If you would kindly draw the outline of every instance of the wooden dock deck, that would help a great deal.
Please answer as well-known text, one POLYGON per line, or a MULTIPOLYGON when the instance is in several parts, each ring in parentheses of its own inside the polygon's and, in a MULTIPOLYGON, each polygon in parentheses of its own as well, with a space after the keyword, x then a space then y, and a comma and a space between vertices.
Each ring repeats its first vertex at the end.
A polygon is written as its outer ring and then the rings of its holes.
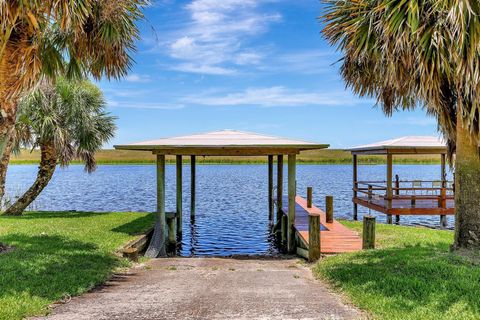
MULTIPOLYGON (((307 208, 307 200, 299 196, 296 196, 295 221, 295 228, 297 232, 297 236, 302 244, 308 247, 309 232, 308 229, 308 215, 320 215, 320 251, 324 254, 331 254, 357 251, 362 250, 362 240, 358 233, 349 229, 334 219, 332 223, 326 223, 326 215, 324 211, 314 206, 311 208, 307 208)), ((289 201, 282 201, 286 204, 289 201)), ((287 211, 284 207, 283 212, 287 211)))
POLYGON ((415 196, 415 201, 412 202, 414 196, 410 196, 394 197, 391 201, 391 208, 388 207, 388 201, 382 197, 377 199, 373 198, 369 199, 368 196, 360 196, 353 199, 354 203, 359 204, 365 207, 385 214, 396 215, 455 215, 455 206, 454 199, 450 197, 445 200, 445 207, 439 206, 439 202, 437 198, 433 197, 427 197, 415 196))

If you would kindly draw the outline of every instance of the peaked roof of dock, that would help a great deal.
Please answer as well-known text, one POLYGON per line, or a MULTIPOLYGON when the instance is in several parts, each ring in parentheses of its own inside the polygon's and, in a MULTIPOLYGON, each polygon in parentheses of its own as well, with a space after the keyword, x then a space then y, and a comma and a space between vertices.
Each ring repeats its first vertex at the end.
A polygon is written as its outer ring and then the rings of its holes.
POLYGON ((353 152, 351 154, 443 154, 447 152, 447 147, 445 142, 442 138, 435 136, 407 136, 394 139, 372 143, 372 144, 363 145, 354 147, 346 150, 353 152))
POLYGON ((246 155, 264 155, 287 154, 296 154, 304 150, 324 149, 330 146, 327 144, 321 144, 294 139, 290 139, 249 132, 225 129, 223 130, 204 133, 173 137, 114 146, 115 149, 132 150, 151 151, 158 154, 195 155, 226 155, 230 156, 235 155, 241 156, 246 155))

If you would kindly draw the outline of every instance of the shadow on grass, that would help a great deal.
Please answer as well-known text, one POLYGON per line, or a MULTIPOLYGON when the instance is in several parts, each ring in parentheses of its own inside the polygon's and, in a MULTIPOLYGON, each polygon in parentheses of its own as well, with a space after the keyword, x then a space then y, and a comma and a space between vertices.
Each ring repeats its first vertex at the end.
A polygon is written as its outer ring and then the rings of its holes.
POLYGON ((26 212, 20 216, 10 216, 2 215, 1 218, 12 219, 27 219, 25 220, 34 219, 40 219, 63 218, 79 218, 99 216, 104 215, 111 214, 111 212, 95 212, 73 211, 34 211, 32 212, 26 212))
POLYGON ((364 251, 356 254, 332 257, 316 265, 315 270, 351 294, 353 300, 374 313, 384 316, 388 314, 398 314, 414 316, 423 314, 426 310, 441 317, 449 312, 462 314, 463 311, 470 316, 480 316, 480 300, 478 294, 480 290, 480 268, 468 261, 448 252, 448 246, 439 243, 439 245, 425 246, 418 245, 398 248, 364 251))
POLYGON ((112 229, 112 231, 116 232, 123 233, 130 235, 139 235, 144 233, 153 227, 155 221, 155 217, 153 213, 149 213, 148 215, 143 215, 138 218, 127 223, 119 226, 112 229))
MULTIPOLYGON (((13 299, 17 301, 16 305, 24 305, 33 304, 37 299, 43 308, 50 302, 69 295, 76 295, 92 288, 109 278, 113 269, 120 266, 122 262, 109 253, 100 251, 94 244, 77 241, 58 236, 30 236, 23 234, 11 234, 1 239, 16 246, 16 251, 0 255, 0 301, 13 299)), ((25 310, 3 310, 10 313, 8 318, 23 318, 25 310)))

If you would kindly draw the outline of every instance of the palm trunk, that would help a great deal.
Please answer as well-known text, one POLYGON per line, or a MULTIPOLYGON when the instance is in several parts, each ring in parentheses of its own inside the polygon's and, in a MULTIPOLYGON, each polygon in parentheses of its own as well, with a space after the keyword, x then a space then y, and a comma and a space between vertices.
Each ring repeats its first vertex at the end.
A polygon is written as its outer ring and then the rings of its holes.
POLYGON ((5 190, 6 176, 11 153, 13 148, 14 142, 13 134, 9 136, 3 155, 0 160, 0 201, 4 199, 3 198, 5 194, 5 190))
POLYGON ((10 207, 5 211, 4 215, 21 215, 26 208, 35 200, 45 187, 51 179, 54 173, 57 163, 57 154, 53 142, 41 145, 41 160, 36 180, 30 188, 10 207))
POLYGON ((455 233, 455 241, 453 249, 480 249, 480 160, 478 144, 471 139, 468 129, 464 127, 462 120, 461 112, 457 112, 457 134, 456 149, 455 172, 455 208, 456 212, 455 233))
POLYGON ((7 45, 0 61, 0 159, 3 155, 7 146, 10 133, 13 131, 16 119, 16 115, 18 95, 15 91, 16 85, 18 78, 15 71, 15 58, 16 54, 14 48, 7 45))

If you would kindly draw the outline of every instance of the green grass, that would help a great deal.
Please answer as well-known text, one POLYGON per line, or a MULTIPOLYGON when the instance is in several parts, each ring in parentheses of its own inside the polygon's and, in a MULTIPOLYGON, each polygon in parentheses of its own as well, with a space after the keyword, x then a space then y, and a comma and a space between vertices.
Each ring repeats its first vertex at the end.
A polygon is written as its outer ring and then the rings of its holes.
MULTIPOLYGON (((117 150, 103 150, 97 153, 96 157, 99 164, 151 164, 155 163, 155 157, 151 152, 139 151, 117 150)), ((352 160, 351 152, 335 149, 325 149, 302 152, 297 158, 299 163, 312 164, 350 164, 352 160)), ((263 164, 267 162, 267 157, 197 157, 198 164, 263 164)), ((395 164, 440 164, 440 156, 430 155, 403 155, 394 157, 395 164)), ((38 150, 31 151, 23 150, 20 154, 12 157, 11 164, 37 164, 40 157, 38 150)), ((359 156, 359 164, 385 164, 387 159, 383 156, 379 156, 374 155, 370 156, 359 156)), ((172 163, 176 160, 174 156, 167 156, 167 162, 172 163)), ((190 157, 184 157, 186 163, 190 157)))
POLYGON ((127 260, 114 255, 115 251, 128 241, 152 225, 153 221, 152 215, 141 213, 98 213, 76 212, 39 212, 26 214, 22 217, 0 217, 0 241, 16 247, 13 252, 0 254, 0 319, 21 319, 27 316, 45 314, 52 302, 85 292, 108 279, 117 269, 130 265, 127 260))
MULTIPOLYGON (((453 319, 457 320, 480 319, 480 267, 478 258, 464 258, 449 252, 449 247, 453 240, 453 232, 421 228, 381 225, 377 225, 377 249, 349 254, 343 254, 326 258, 317 264, 313 269, 316 276, 329 281, 340 291, 346 294, 355 305, 365 310, 376 319, 453 319)), ((348 226, 361 232, 361 223, 343 222, 348 226)))

